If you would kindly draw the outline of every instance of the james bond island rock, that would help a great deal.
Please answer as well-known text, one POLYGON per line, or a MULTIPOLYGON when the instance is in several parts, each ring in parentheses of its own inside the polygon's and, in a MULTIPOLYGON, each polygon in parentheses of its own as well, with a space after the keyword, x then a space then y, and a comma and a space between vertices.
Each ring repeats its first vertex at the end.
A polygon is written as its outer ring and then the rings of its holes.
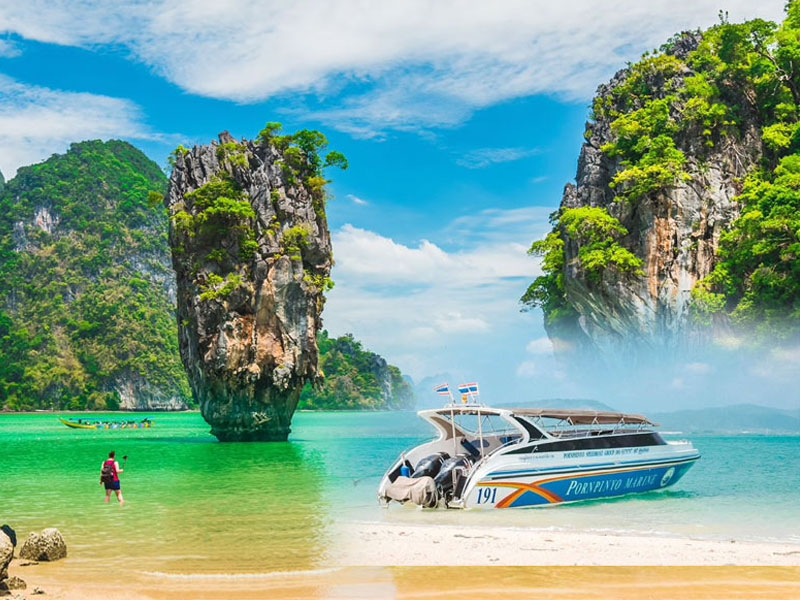
POLYGON ((161 203, 168 179, 156 164, 127 142, 94 140, 73 144, 67 152, 23 168, 0 189, 0 410, 62 409, 82 410, 135 409, 185 409, 192 396, 180 359, 175 321, 175 278, 170 262, 167 234, 168 222, 161 203))
POLYGON ((724 22, 704 33, 685 33, 674 37, 656 53, 616 74, 609 84, 599 87, 578 163, 576 185, 566 185, 560 209, 552 217, 553 229, 546 239, 533 243, 531 254, 542 256, 544 275, 536 279, 522 298, 523 305, 542 307, 555 350, 579 348, 591 355, 635 356, 640 349, 675 351, 688 345, 697 347, 737 331, 789 335, 800 330, 800 120, 800 52, 795 41, 800 33, 800 2, 789 2, 787 20, 780 26, 762 21, 735 25, 724 22))
POLYGON ((329 276, 332 263, 331 242, 325 212, 325 183, 322 171, 327 166, 347 167, 346 159, 339 152, 330 152, 324 160, 319 153, 328 143, 321 133, 303 130, 293 135, 280 135, 280 125, 270 123, 255 141, 235 141, 227 132, 219 135, 219 143, 176 151, 166 202, 171 216, 170 237, 177 280, 180 352, 196 399, 215 436, 222 441, 286 441, 291 419, 304 384, 318 378, 317 334, 320 330, 325 291, 332 286, 329 276))

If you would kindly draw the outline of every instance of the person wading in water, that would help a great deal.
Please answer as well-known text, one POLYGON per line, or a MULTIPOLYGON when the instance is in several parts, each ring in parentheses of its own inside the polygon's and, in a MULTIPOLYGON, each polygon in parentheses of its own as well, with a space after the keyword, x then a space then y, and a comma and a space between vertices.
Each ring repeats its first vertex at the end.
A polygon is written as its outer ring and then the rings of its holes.
POLYGON ((100 483, 105 486, 106 495, 105 496, 105 503, 109 503, 112 491, 114 491, 121 507, 125 503, 122 495, 119 476, 124 470, 120 468, 119 464, 115 459, 115 451, 110 451, 108 460, 104 461, 102 465, 101 472, 100 483))

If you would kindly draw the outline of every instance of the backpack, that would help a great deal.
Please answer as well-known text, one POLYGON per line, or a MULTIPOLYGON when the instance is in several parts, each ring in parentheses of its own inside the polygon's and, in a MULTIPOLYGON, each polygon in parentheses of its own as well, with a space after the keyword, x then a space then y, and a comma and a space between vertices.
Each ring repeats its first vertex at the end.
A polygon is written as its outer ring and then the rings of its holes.
POLYGON ((112 483, 114 480, 114 462, 109 460, 104 463, 101 470, 101 474, 100 479, 101 483, 112 483))

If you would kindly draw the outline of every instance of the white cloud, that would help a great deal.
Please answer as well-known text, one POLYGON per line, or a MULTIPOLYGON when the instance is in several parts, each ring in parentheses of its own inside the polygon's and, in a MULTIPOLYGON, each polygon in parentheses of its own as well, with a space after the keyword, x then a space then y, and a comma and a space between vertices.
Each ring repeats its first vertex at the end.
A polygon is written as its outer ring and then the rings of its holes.
POLYGON ((533 240, 543 237, 551 228, 548 220, 553 207, 537 206, 529 206, 519 208, 502 210, 493 208, 485 209, 475 215, 467 215, 456 218, 444 230, 454 239, 488 242, 501 242, 505 240, 513 240, 523 242, 527 250, 533 240))
POLYGON ((690 373, 697 375, 705 375, 711 373, 713 369, 711 365, 707 363, 701 362, 693 362, 685 365, 685 370, 690 373))
POLYGON ((48 157, 53 153, 66 150, 70 143, 81 140, 100 138, 161 139, 159 135, 150 132, 142 122, 142 116, 137 105, 127 100, 94 94, 69 92, 24 84, 0 74, 0 169, 8 179, 12 178, 19 166, 34 163, 48 157))
MULTIPOLYGON (((389 129, 409 130, 453 126, 470 117, 472 111, 510 99, 543 92, 585 102, 600 82, 645 50, 656 47, 676 31, 707 26, 717 21, 718 0, 653 0, 646 2, 607 0, 600 9, 594 0, 562 2, 509 0, 488 3, 478 0, 409 0, 399 3, 352 0, 276 2, 198 0, 194 2, 123 0, 111 3, 100 0, 30 0, 4 3, 0 10, 0 30, 45 42, 84 46, 113 43, 127 47, 136 58, 190 93, 251 103, 288 92, 312 92, 325 98, 325 107, 312 115, 331 126, 363 136, 379 135, 389 129), (360 95, 336 98, 346 84, 354 84, 360 95)), ((785 0, 728 0, 724 5, 732 20, 759 17, 780 19, 785 0)))
POLYGON ((359 197, 352 194, 347 194, 347 198, 352 202, 357 205, 360 206, 364 206, 369 205, 369 202, 359 197))
POLYGON ((348 224, 333 235, 333 242, 336 249, 337 273, 339 277, 357 277, 360 282, 376 286, 414 288, 433 285, 454 290, 465 290, 472 286, 478 286, 510 279, 534 277, 540 273, 536 261, 526 255, 527 246, 513 241, 489 245, 474 246, 471 250, 450 253, 427 240, 420 241, 416 247, 406 246, 374 232, 358 228, 348 224))
POLYGON ((535 362, 527 360, 519 364, 516 371, 517 376, 521 378, 534 378, 539 374, 539 370, 535 362))
POLYGON ((800 366, 800 346, 793 347, 789 347, 775 348, 770 352, 774 360, 780 363, 791 365, 800 366))
POLYGON ((540 337, 529 342, 526 347, 526 351, 531 354, 538 355, 553 355, 553 344, 549 337, 540 337))
MULTIPOLYGON (((383 353, 412 375, 419 377, 442 371, 458 372, 453 357, 464 352, 477 355, 508 343, 507 353, 518 355, 524 354, 525 341, 511 342, 512 338, 524 335, 531 315, 520 315, 518 300, 531 280, 541 273, 538 260, 527 256, 526 251, 533 231, 545 227, 539 211, 528 211, 527 229, 520 224, 518 211, 491 210, 488 214, 462 218, 462 227, 480 221, 488 233, 501 230, 504 223, 513 222, 512 234, 504 239, 490 235, 466 248, 449 250, 428 240, 421 240, 413 244, 403 244, 373 231, 346 225, 333 233, 336 263, 333 274, 336 286, 330 294, 325 310, 325 326, 335 333, 353 332, 370 348, 383 353), (423 361, 403 359, 410 356, 424 357, 423 361)), ((445 236, 453 224, 440 233, 445 236)))
POLYGON ((443 316, 437 316, 434 321, 438 330, 444 333, 466 333, 471 334, 485 332, 490 329, 489 324, 481 318, 467 317, 456 311, 447 313, 443 316))
POLYGON ((17 57, 21 55, 21 51, 17 45, 10 41, 0 39, 0 58, 13 58, 17 57))
POLYGON ((483 148, 472 150, 459 157, 455 162, 460 166, 470 169, 480 169, 488 167, 494 164, 513 162, 541 153, 538 148, 527 148, 511 147, 509 148, 483 148))

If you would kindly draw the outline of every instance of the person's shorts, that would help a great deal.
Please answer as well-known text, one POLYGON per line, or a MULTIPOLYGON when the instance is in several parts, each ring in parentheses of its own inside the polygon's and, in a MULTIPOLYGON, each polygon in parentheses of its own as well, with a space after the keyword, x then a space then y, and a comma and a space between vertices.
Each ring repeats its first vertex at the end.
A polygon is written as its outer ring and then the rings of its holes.
POLYGON ((117 490, 117 491, 121 489, 120 485, 120 481, 112 481, 114 482, 106 483, 104 485, 106 490, 117 490))

